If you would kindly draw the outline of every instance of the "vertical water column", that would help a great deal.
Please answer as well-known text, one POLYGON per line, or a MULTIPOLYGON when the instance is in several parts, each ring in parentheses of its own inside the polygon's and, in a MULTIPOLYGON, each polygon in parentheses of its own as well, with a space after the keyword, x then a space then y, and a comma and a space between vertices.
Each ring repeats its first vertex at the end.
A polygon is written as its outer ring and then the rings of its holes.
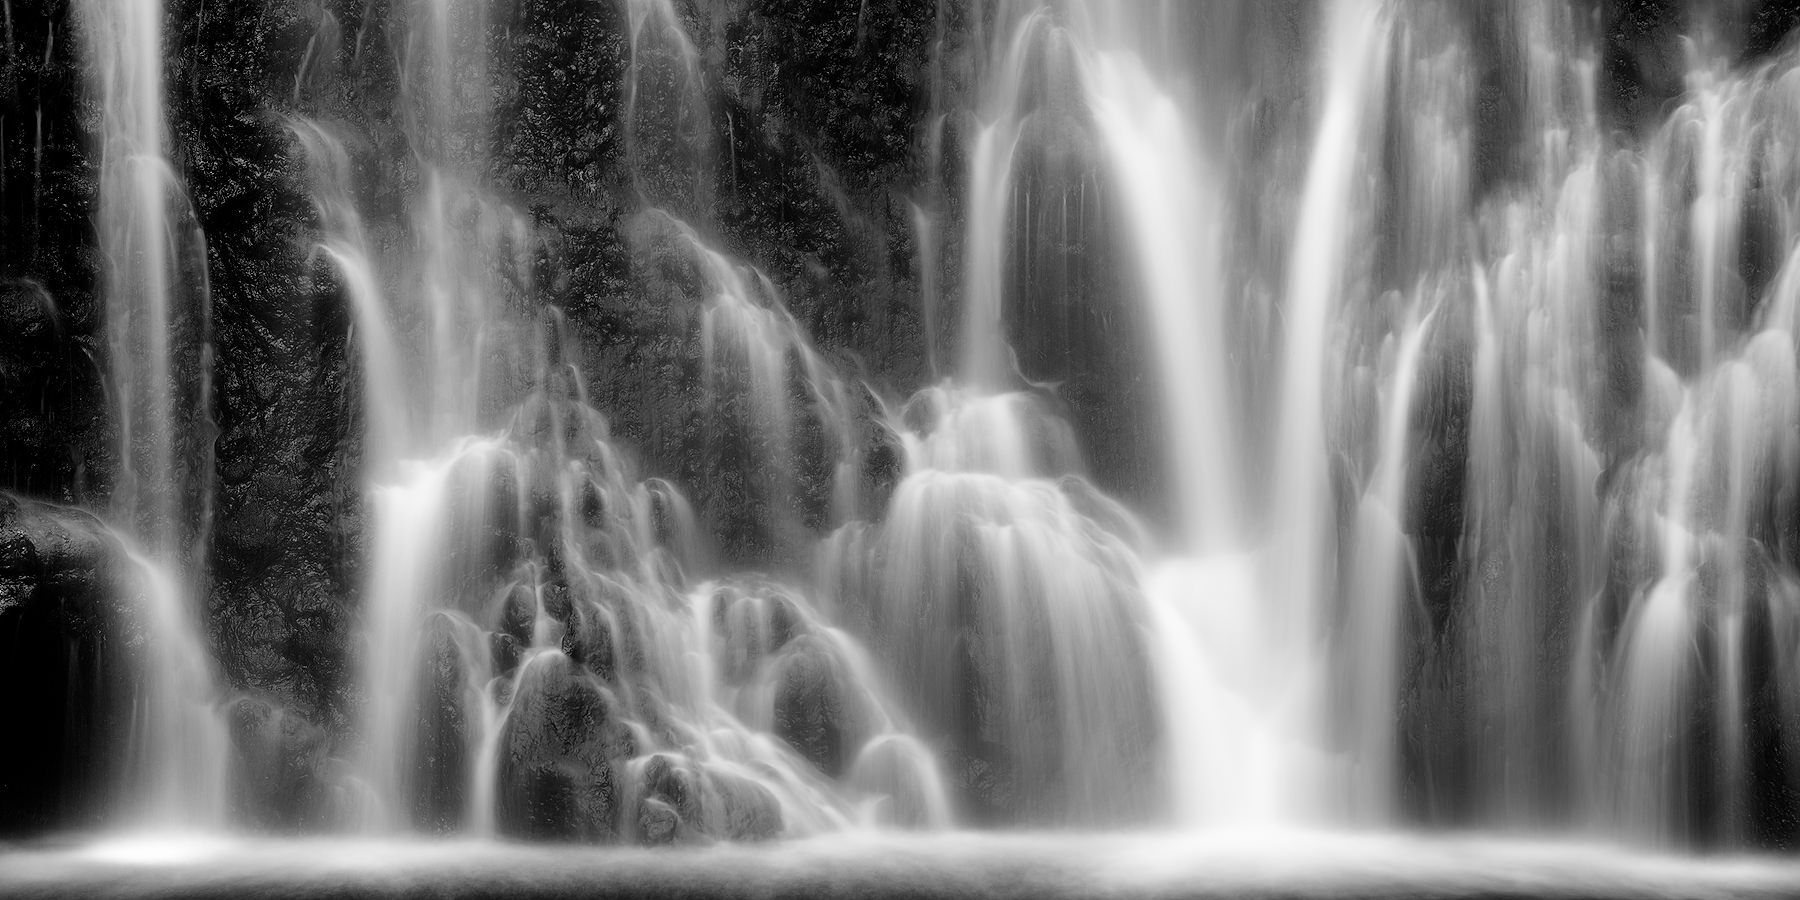
POLYGON ((1008 304, 1018 301, 1011 251, 1032 228, 1031 203, 1042 199, 1025 172, 1029 153, 1052 154, 1043 125, 1060 119, 1042 81, 1073 74, 1074 33, 1048 3, 999 2, 990 7, 967 143, 960 360, 955 380, 920 391, 888 425, 905 446, 905 475, 891 497, 877 540, 840 542, 835 549, 868 548, 870 626, 929 734, 944 745, 967 818, 991 823, 1096 824, 1146 821, 1162 806, 1163 772, 1151 764, 1158 730, 1143 645, 1149 641, 1137 567, 1142 537, 1132 516, 1085 482, 1073 433, 1036 386, 1025 390, 1007 339, 1008 304))
POLYGON ((1280 820, 1288 803, 1283 797, 1299 783, 1296 758, 1283 686, 1302 672, 1268 664, 1296 637, 1266 617, 1271 608, 1256 579, 1249 553, 1255 526, 1244 513, 1248 429, 1232 399, 1239 384, 1230 359, 1232 289, 1223 257, 1230 226, 1228 196, 1220 182, 1224 99, 1178 88, 1188 70, 1160 50, 1174 9, 1168 4, 1078 3, 1068 12, 1087 105, 1123 219, 1136 300, 1147 308, 1163 440, 1163 474, 1173 489, 1175 520, 1166 558, 1148 574, 1147 589, 1173 817, 1186 826, 1225 826, 1280 820))
POLYGON ((629 64, 625 69, 624 108, 621 115, 625 153, 633 190, 645 203, 665 208, 678 217, 700 222, 713 208, 713 179, 718 155, 700 50, 683 26, 682 18, 671 0, 625 0, 629 34, 629 64))
POLYGON ((1336 703, 1352 762, 1347 786, 1351 814, 1373 822, 1391 819, 1398 805, 1399 756, 1397 742, 1402 659, 1407 632, 1402 611, 1412 594, 1413 558, 1407 527, 1407 485, 1414 395, 1417 391, 1422 352, 1443 297, 1422 290, 1413 299, 1397 334, 1385 343, 1385 369, 1378 414, 1375 466, 1355 513, 1353 553, 1339 654, 1349 662, 1342 683, 1343 699, 1336 703))
POLYGON ((414 0, 408 7, 407 38, 402 62, 404 114, 424 189, 412 207, 411 233, 416 245, 413 272, 427 326, 425 358, 429 380, 427 436, 438 445, 468 433, 477 422, 499 367, 493 351, 502 345, 500 299, 492 272, 511 217, 482 194, 480 182, 489 136, 491 90, 486 39, 490 10, 485 0, 414 0))
POLYGON ((200 601, 194 586, 203 581, 212 484, 209 302, 203 269, 187 261, 205 256, 168 159, 163 99, 162 6, 155 0, 96 0, 79 5, 78 18, 101 113, 98 235, 104 259, 101 286, 107 316, 109 373, 119 445, 113 513, 137 565, 145 638, 134 705, 127 792, 136 795, 128 817, 147 823, 201 828, 222 824, 227 750, 222 720, 214 713, 218 691, 209 651, 198 627, 200 601))
MULTIPOLYGON (((1329 468, 1330 378, 1343 362, 1333 340, 1341 305, 1358 282, 1358 255, 1370 249, 1357 243, 1365 139, 1379 133, 1386 86, 1388 14, 1373 0, 1331 3, 1322 23, 1321 108, 1289 252, 1287 292, 1283 308, 1286 328, 1272 476, 1271 551, 1264 557, 1266 622, 1285 636, 1282 655, 1265 663, 1287 671, 1309 673, 1310 679, 1294 679, 1292 702, 1300 708, 1299 720, 1324 730, 1328 698, 1327 670, 1314 663, 1333 593, 1329 583, 1336 568, 1336 520, 1329 468)), ((1387 796, 1384 787, 1331 799, 1324 783, 1296 789, 1291 798, 1301 804, 1323 804, 1300 815, 1369 815, 1369 796, 1387 796)), ((1355 758, 1357 770, 1379 780, 1393 770, 1392 758, 1355 758)), ((1361 714, 1381 723, 1393 721, 1392 694, 1361 714)))
POLYGON ((1616 476, 1608 498, 1607 538, 1617 550, 1606 601, 1588 612, 1583 628, 1584 680, 1577 685, 1578 709, 1602 723, 1580 761, 1582 776, 1596 785, 1586 814, 1603 825, 1658 843, 1741 843, 1783 816, 1781 800, 1760 789, 1793 753, 1790 719, 1778 721, 1793 668, 1792 601, 1795 578, 1783 522, 1793 498, 1797 427, 1794 321, 1794 57, 1736 72, 1704 21, 1688 47, 1687 92, 1638 158, 1642 220, 1639 226, 1641 317, 1648 339, 1643 349, 1642 452, 1616 476))
POLYGON ((1200 140, 1196 110, 1187 109, 1150 68, 1146 35, 1155 35, 1166 9, 1157 4, 1135 4, 1081 3, 1073 13, 1087 100, 1103 142, 1112 178, 1119 187, 1138 284, 1151 316, 1164 433, 1165 472, 1177 497, 1177 549, 1204 554, 1229 549, 1246 538, 1239 494, 1244 474, 1239 456, 1245 433, 1231 400, 1234 384, 1228 357, 1228 294, 1222 270, 1226 223, 1215 149, 1200 140))
POLYGON ((1417 664, 1431 659, 1435 624, 1425 604, 1427 579, 1437 577, 1460 522, 1444 512, 1442 494, 1418 503, 1446 454, 1460 454, 1464 438, 1451 423, 1466 331, 1470 248, 1464 226, 1470 213, 1471 82, 1468 38, 1454 9, 1434 6, 1397 9, 1390 39, 1393 57, 1387 106, 1407 112, 1381 121, 1380 144, 1370 143, 1362 168, 1385 204, 1382 214, 1358 219, 1372 239, 1359 263, 1367 266, 1369 287, 1360 291, 1352 277, 1338 326, 1344 387, 1330 417, 1346 484, 1355 481, 1354 510, 1341 510, 1339 570, 1344 579, 1334 615, 1330 670, 1336 688, 1330 732, 1350 756, 1347 802, 1359 821, 1391 821, 1399 814, 1407 791, 1403 774, 1421 771, 1413 761, 1438 749, 1410 750, 1401 737, 1427 722, 1417 698, 1431 695, 1437 684, 1428 676, 1417 676, 1417 664))
POLYGON ((968 387, 989 392, 1005 389, 1013 376, 1011 352, 1006 343, 1003 308, 1006 299, 1010 210, 1014 202, 1016 156, 1029 113, 1026 90, 1034 59, 1048 29, 1046 12, 1032 8, 1015 17, 1006 16, 1004 3, 997 22, 1013 22, 1010 28, 998 27, 990 45, 979 98, 974 111, 973 136, 969 152, 964 249, 963 307, 959 377, 968 387))
POLYGON ((1570 708, 1576 624, 1602 584, 1601 513, 1596 495, 1603 461, 1593 442, 1602 264, 1602 150, 1594 96, 1595 59, 1570 11, 1545 6, 1512 17, 1514 31, 1501 37, 1524 63, 1516 82, 1522 99, 1516 152, 1525 166, 1512 196, 1485 205, 1479 226, 1485 260, 1475 275, 1474 345, 1463 554, 1472 574, 1458 615, 1466 695, 1463 702, 1471 782, 1466 787, 1470 805, 1489 820, 1522 825, 1561 815, 1582 785, 1567 782, 1570 755, 1593 720, 1570 708))
POLYGON ((476 436, 520 398, 519 383, 544 368, 548 351, 504 311, 510 292, 529 290, 522 254, 530 241, 529 228, 482 189, 491 88, 487 54, 488 5, 480 0, 415 0, 398 13, 406 36, 400 52, 400 121, 414 155, 419 187, 409 201, 410 250, 382 278, 372 262, 350 194, 341 140, 319 126, 296 125, 313 164, 326 253, 344 276, 361 336, 365 409, 364 473, 373 510, 365 610, 363 770, 372 794, 366 822, 376 830, 459 825, 491 830, 493 805, 479 796, 482 748, 493 732, 493 709, 484 694, 486 651, 462 653, 452 662, 428 656, 467 630, 455 616, 442 616, 485 590, 485 545, 472 543, 514 515, 511 509, 490 509, 484 493, 494 487, 494 442, 476 436), (466 720, 453 733, 440 730, 420 686, 428 665, 453 665, 465 681, 452 703, 466 720))
POLYGON ((414 413, 402 374, 403 366, 389 304, 360 213, 356 205, 351 162, 344 138, 325 124, 299 119, 289 123, 308 161, 321 233, 318 249, 337 271, 351 302, 355 325, 354 344, 362 371, 363 461, 367 478, 387 477, 412 437, 414 413))

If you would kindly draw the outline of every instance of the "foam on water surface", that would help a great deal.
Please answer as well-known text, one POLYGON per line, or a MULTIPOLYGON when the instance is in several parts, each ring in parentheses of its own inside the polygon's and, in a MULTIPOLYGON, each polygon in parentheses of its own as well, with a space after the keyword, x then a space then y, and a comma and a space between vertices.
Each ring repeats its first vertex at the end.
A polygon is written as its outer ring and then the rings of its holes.
POLYGON ((81 842, 16 846, 0 857, 0 892, 33 896, 286 896, 302 891, 342 896, 477 896, 502 891, 511 896, 760 896, 779 895, 826 896, 1393 897, 1471 896, 1727 898, 1792 896, 1800 886, 1800 862, 1748 855, 1697 858, 1650 854, 1578 838, 1427 837, 1391 832, 1356 833, 1270 828, 1222 832, 1006 833, 949 832, 903 835, 856 831, 772 845, 728 845, 682 849, 592 848, 488 842, 318 838, 284 839, 122 832, 81 842))

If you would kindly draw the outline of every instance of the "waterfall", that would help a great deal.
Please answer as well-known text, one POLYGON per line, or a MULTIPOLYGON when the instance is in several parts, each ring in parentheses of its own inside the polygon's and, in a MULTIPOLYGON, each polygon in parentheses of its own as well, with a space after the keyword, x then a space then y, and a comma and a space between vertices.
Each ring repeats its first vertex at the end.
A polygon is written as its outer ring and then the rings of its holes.
MULTIPOLYGON (((197 48, 222 16, 148 0, 82 0, 71 7, 92 99, 94 234, 110 451, 90 475, 79 426, 46 426, 32 453, 70 458, 58 503, 104 492, 128 590, 125 819, 152 827, 227 828, 226 811, 280 794, 307 811, 266 821, 355 827, 361 840, 418 834, 684 845, 902 828, 1163 829, 1180 833, 1457 828, 1628 839, 1654 848, 1783 846, 1800 841, 1800 87, 1800 45, 1761 32, 1800 20, 1762 4, 1618 4, 1442 4, 1385 0, 988 0, 958 4, 693 4, 672 0, 295 2, 258 21, 257 109, 217 116, 201 79, 165 98, 165 71, 184 60, 164 19, 187 16, 197 48), (312 560, 235 560, 230 522, 307 520, 312 560), (212 276, 220 271, 221 348, 278 347, 281 392, 256 360, 215 358, 212 276), (286 145, 253 180, 218 120, 286 145), (316 443, 264 455, 247 437, 315 431, 316 443), (225 733, 226 674, 239 701, 269 713, 225 733), (234 222, 296 261, 236 247, 234 222), (307 596, 306 609, 264 609, 281 590, 307 596), (277 457, 314 479, 260 471, 277 457), (253 766, 268 783, 228 796, 253 766), (281 639, 243 633, 279 616, 281 639)), ((83 277, 5 258, 0 313, 38 337, 0 336, 0 373, 51 416, 50 376, 23 377, 45 321, 85 348, 83 277)), ((22 538, 0 547, 0 617, 22 608, 61 557, 22 538)))
POLYGON ((127 821, 153 827, 213 828, 223 824, 228 753, 223 718, 217 713, 220 692, 201 622, 212 511, 210 298, 206 288, 204 244, 166 154, 169 142, 163 100, 163 9, 156 0, 80 4, 80 26, 101 114, 98 234, 105 260, 101 290, 106 310, 110 383, 118 445, 113 515, 136 577, 130 590, 142 601, 143 652, 138 656, 125 794, 135 800, 123 811, 127 821))
MULTIPOLYGON (((405 9, 400 118, 412 139, 418 176, 403 224, 412 241, 402 254, 382 253, 371 240, 353 156, 363 146, 344 125, 296 117, 289 126, 308 165, 320 236, 317 260, 334 275, 352 311, 363 415, 362 467, 371 514, 362 629, 362 819, 367 830, 626 840, 749 839, 866 825, 943 826, 952 814, 933 752, 916 738, 862 649, 791 585, 746 577, 707 581, 696 512, 669 482, 643 478, 592 405, 564 316, 502 301, 529 295, 535 239, 529 222, 482 186, 487 10, 480 4, 422 1, 405 9)), ((695 343, 714 454, 739 463, 763 532, 784 549, 859 512, 860 445, 853 392, 814 348, 766 275, 727 256, 672 213, 650 206, 632 219, 640 253, 694 273, 702 308, 695 343), (816 424, 827 496, 810 507, 793 456, 816 424), (795 401, 793 359, 804 389, 795 401)), ((633 56, 648 58, 655 46, 691 47, 672 13, 653 4, 630 6, 633 56)), ((632 65, 624 100, 634 110, 639 101, 645 61, 632 65)))

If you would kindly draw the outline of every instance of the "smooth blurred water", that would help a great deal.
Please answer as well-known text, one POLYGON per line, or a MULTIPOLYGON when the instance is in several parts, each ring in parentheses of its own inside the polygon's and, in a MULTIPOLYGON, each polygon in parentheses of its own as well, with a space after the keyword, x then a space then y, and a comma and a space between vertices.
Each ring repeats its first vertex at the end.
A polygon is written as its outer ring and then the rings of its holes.
POLYGON ((769 895, 896 897, 1434 897, 1511 896, 1605 898, 1790 896, 1800 870, 1787 861, 1752 857, 1674 860, 1600 844, 1507 842, 1466 839, 1254 830, 1235 836, 1201 837, 1163 833, 1006 834, 951 832, 931 835, 849 834, 758 847, 724 846, 688 850, 572 847, 460 841, 278 840, 167 835, 121 836, 83 845, 12 846, 0 859, 0 886, 25 896, 291 896, 300 893, 348 897, 420 893, 444 897, 504 895, 526 897, 677 895, 687 897, 769 895))
MULTIPOLYGON (((858 866, 888 850, 967 878, 978 856, 1130 892, 1203 877, 1211 890, 1513 889, 1653 891, 1665 875, 1698 890, 1763 888, 1786 869, 1654 862, 1607 851, 1381 837, 1380 830, 1418 823, 1735 847, 1779 839, 1800 783, 1800 364, 1800 71, 1793 49, 1741 63, 1717 9, 1683 12, 1683 93, 1642 122, 1608 119, 1597 16, 1584 5, 993 0, 970 9, 960 94, 933 68, 918 197, 910 200, 929 382, 899 386, 816 344, 778 283, 721 236, 712 184, 721 159, 704 37, 677 3, 630 0, 620 119, 630 171, 616 223, 630 260, 695 312, 674 337, 695 374, 702 511, 616 440, 564 314, 537 301, 535 225, 490 178, 494 84, 488 2, 416 0, 395 9, 398 119, 409 155, 396 241, 373 241, 353 124, 290 118, 317 212, 316 257, 352 310, 367 528, 348 812, 368 834, 544 835, 545 784, 565 787, 584 818, 555 837, 635 841, 678 811, 694 841, 896 827, 1063 827, 1083 834, 800 842, 752 859, 733 848, 696 863, 702 872, 858 866), (1078 299, 1138 328, 1097 352, 1039 318, 1035 290, 1104 283, 1078 299), (1144 396, 1144 473, 1093 464, 1101 408, 1144 396), (1078 344, 1126 374, 1094 398, 1042 377, 1045 356, 1076 357, 1078 344), (768 797, 778 817, 721 813, 768 797), (807 734, 792 710, 834 717, 807 734)), ((120 435, 119 517, 172 575, 157 575, 152 756, 189 765, 158 780, 171 795, 215 805, 176 738, 163 704, 211 701, 184 576, 203 579, 211 460, 176 436, 209 416, 209 365, 180 374, 169 348, 206 331, 204 304, 177 316, 181 210, 161 118, 159 9, 123 0, 83 4, 102 114, 101 214, 120 435)), ((540 851, 484 844, 470 852, 501 875, 540 851)), ((221 860, 287 862, 280 845, 225 843, 221 860)), ((400 872, 445 846, 376 843, 400 872)), ((560 863, 582 873, 663 858, 619 853, 560 863)), ((5 864, 57 871, 85 851, 54 851, 5 864)), ((314 843, 354 869, 365 851, 314 843)), ((315 45, 340 39, 322 15, 315 45)))
POLYGON ((212 511, 213 456, 211 308, 205 273, 205 245, 167 155, 170 149, 163 100, 162 4, 157 0, 105 0, 76 5, 76 16, 97 102, 99 165, 96 228, 102 255, 99 290, 106 312, 108 385, 117 456, 111 510, 143 649, 129 659, 134 671, 119 785, 119 812, 126 821, 175 823, 185 827, 221 827, 225 819, 228 745, 218 705, 223 697, 201 624, 212 511), (177 354, 184 341, 193 353, 177 354))

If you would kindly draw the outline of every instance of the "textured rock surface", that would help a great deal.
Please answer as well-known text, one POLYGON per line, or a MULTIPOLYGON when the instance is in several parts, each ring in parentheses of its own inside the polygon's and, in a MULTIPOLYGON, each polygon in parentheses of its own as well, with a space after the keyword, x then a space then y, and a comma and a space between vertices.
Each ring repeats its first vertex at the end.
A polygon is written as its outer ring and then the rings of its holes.
POLYGON ((596 841, 610 840, 619 830, 617 770, 635 752, 632 734, 615 713, 616 703, 596 677, 562 654, 547 651, 521 669, 513 710, 499 738, 498 825, 503 833, 527 837, 596 841))
POLYGON ((116 581, 116 547, 92 514, 25 501, 0 494, 0 676, 13 688, 0 693, 0 718, 13 738, 0 742, 0 835, 94 825, 118 776, 117 737, 125 730, 133 635, 127 585, 116 581))
POLYGON ((237 818, 258 829, 281 831, 316 830, 337 824, 327 755, 331 737, 322 729, 266 700, 246 697, 230 703, 227 713, 237 763, 232 786, 237 818))

